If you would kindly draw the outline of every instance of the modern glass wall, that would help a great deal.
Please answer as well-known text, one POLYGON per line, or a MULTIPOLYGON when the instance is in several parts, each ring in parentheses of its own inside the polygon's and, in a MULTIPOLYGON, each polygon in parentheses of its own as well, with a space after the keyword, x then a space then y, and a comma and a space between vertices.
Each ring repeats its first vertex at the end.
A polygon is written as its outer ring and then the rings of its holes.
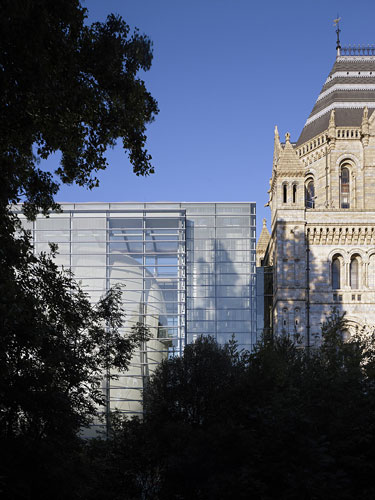
POLYGON ((234 335, 241 348, 251 349, 256 340, 255 282, 256 209, 255 203, 187 203, 180 206, 186 210, 187 232, 186 236, 187 254, 187 341, 191 342, 201 334, 213 335, 219 343, 225 343, 234 335))
POLYGON ((142 412, 142 391, 144 383, 160 361, 169 356, 180 355, 186 342, 192 342, 199 334, 212 335, 221 343, 228 341, 234 334, 240 346, 250 349, 256 341, 255 276, 256 213, 254 203, 79 203, 75 204, 62 204, 63 213, 51 214, 50 218, 38 217, 35 223, 25 223, 33 232, 36 252, 49 251, 48 241, 57 243, 59 248, 55 263, 70 267, 94 304, 114 283, 123 285, 123 298, 126 317, 123 333, 127 334, 139 320, 149 327, 153 338, 135 354, 129 371, 119 375, 119 380, 111 382, 110 391, 111 407, 133 415, 142 412))

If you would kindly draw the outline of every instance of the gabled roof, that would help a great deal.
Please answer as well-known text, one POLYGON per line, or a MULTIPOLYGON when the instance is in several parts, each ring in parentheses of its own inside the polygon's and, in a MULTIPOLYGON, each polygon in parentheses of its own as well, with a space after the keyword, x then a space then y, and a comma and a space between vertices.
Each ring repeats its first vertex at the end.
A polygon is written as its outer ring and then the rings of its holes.
POLYGON ((297 147, 327 129, 331 111, 335 109, 335 123, 337 127, 354 126, 360 126, 364 107, 368 106, 369 118, 375 109, 375 56, 373 48, 342 49, 346 55, 338 55, 328 78, 324 84, 311 113, 308 118, 297 142, 297 147))

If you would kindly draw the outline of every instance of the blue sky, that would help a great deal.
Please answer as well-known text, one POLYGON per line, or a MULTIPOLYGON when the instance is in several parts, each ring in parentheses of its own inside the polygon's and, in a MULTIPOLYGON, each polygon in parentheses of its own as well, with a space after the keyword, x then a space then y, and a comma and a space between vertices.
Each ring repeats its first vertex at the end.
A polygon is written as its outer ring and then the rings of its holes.
MULTIPOLYGON (((272 166, 274 125, 278 125, 281 138, 289 130, 292 141, 296 141, 335 59, 335 33, 332 20, 340 13, 342 45, 375 43, 374 27, 375 3, 371 0, 310 1, 298 0, 262 2, 247 0, 88 0, 82 4, 90 11, 88 21, 104 20, 110 12, 119 13, 132 28, 136 27, 152 39, 154 46, 154 58, 151 70, 143 75, 147 87, 159 103, 160 113, 148 129, 148 150, 152 155, 156 173, 146 178, 137 177, 133 174, 127 156, 119 146, 108 152, 109 168, 100 174, 100 187, 92 191, 72 186, 62 186, 57 201, 257 201, 258 230, 264 216, 269 222, 269 209, 265 207, 272 166)), ((55 159, 51 159, 49 165, 53 168, 55 159)))

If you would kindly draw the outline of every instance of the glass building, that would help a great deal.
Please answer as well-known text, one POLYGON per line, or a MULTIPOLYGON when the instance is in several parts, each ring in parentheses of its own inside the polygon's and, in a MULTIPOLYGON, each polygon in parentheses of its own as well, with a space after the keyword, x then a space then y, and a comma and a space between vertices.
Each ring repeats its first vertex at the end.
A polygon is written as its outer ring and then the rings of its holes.
POLYGON ((126 316, 124 335, 139 321, 150 328, 152 339, 134 355, 129 371, 119 374, 118 380, 113 380, 107 390, 110 396, 111 407, 130 414, 142 413, 142 391, 145 381, 163 358, 181 354, 185 344, 191 342, 201 334, 214 336, 220 344, 228 341, 234 334, 241 348, 251 349, 256 340, 255 279, 256 211, 255 203, 80 203, 70 204, 62 203, 63 213, 51 213, 49 219, 39 215, 34 223, 24 223, 32 231, 36 252, 49 251, 48 242, 58 243, 57 264, 70 268, 94 304, 114 283, 123 285, 123 299, 126 316))

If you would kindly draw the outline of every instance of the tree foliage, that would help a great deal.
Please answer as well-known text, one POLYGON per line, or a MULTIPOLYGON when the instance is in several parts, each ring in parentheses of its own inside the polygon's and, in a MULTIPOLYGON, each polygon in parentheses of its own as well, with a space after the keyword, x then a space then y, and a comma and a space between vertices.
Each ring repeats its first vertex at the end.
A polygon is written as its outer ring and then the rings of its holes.
POLYGON ((113 438, 106 445, 110 451, 99 468, 108 472, 96 475, 95 492, 88 498, 207 499, 257 498, 268 499, 346 499, 372 497, 375 492, 372 480, 375 471, 374 440, 375 381, 372 358, 375 348, 371 335, 360 332, 344 343, 345 318, 334 312, 322 326, 324 341, 321 348, 307 352, 297 346, 287 337, 265 338, 252 353, 237 353, 232 346, 221 347, 211 338, 200 338, 195 344, 187 346, 183 357, 164 361, 149 385, 146 396, 146 413, 144 421, 124 422, 116 427, 113 438))
POLYGON ((48 158, 50 154, 60 150, 62 154, 61 164, 56 173, 64 183, 77 183, 91 188, 99 184, 94 174, 108 165, 104 153, 120 138, 137 175, 147 175, 153 172, 151 157, 145 148, 146 125, 151 122, 158 111, 157 104, 137 74, 141 70, 146 71, 150 68, 152 59, 152 45, 148 38, 137 31, 132 33, 122 18, 111 14, 104 23, 85 24, 86 11, 77 0, 3 0, 0 21, 0 157, 2 176, 0 200, 2 206, 24 199, 26 212, 33 217, 39 207, 46 211, 54 204, 53 197, 58 189, 58 184, 50 172, 45 172, 38 167, 39 160, 48 158))
POLYGON ((0 406, 0 497, 10 499, 79 498, 89 474, 85 466, 84 443, 77 433, 94 419, 103 400, 101 386, 103 375, 110 368, 125 370, 135 346, 148 335, 144 328, 137 328, 126 338, 119 333, 123 318, 120 289, 113 288, 94 308, 68 271, 59 270, 48 255, 35 256, 30 235, 22 230, 18 218, 12 211, 14 204, 22 201, 24 213, 32 220, 40 210, 46 215, 50 209, 59 209, 54 200, 60 182, 93 188, 99 184, 95 173, 107 167, 106 150, 120 140, 128 153, 135 175, 147 175, 153 172, 150 155, 145 148, 147 126, 158 112, 157 104, 138 74, 151 68, 152 42, 136 30, 132 33, 122 18, 111 14, 105 22, 86 23, 87 13, 78 0, 2 0, 1 5, 0 30, 0 163, 2 177, 0 187, 0 406), (56 152, 61 152, 61 161, 56 173, 41 169, 40 162, 56 152))
MULTIPOLYGON (((135 331, 125 338, 120 332, 123 321, 121 289, 114 287, 93 307, 68 270, 58 270, 50 256, 43 254, 38 258, 33 254, 26 235, 19 235, 17 242, 20 251, 16 254, 18 265, 8 265, 0 268, 1 294, 0 314, 1 322, 0 351, 0 442, 4 461, 0 473, 3 480, 3 494, 7 498, 47 498, 56 497, 56 487, 59 482, 61 491, 67 494, 66 481, 64 460, 78 460, 77 452, 81 445, 77 436, 81 429, 91 424, 104 400, 102 388, 103 375, 107 369, 126 370, 133 350, 143 339, 144 332, 135 331), (22 481, 16 480, 19 475, 23 477, 22 481), (17 491, 22 484, 22 491, 17 491)), ((67 475, 72 477, 71 469, 67 475)))

